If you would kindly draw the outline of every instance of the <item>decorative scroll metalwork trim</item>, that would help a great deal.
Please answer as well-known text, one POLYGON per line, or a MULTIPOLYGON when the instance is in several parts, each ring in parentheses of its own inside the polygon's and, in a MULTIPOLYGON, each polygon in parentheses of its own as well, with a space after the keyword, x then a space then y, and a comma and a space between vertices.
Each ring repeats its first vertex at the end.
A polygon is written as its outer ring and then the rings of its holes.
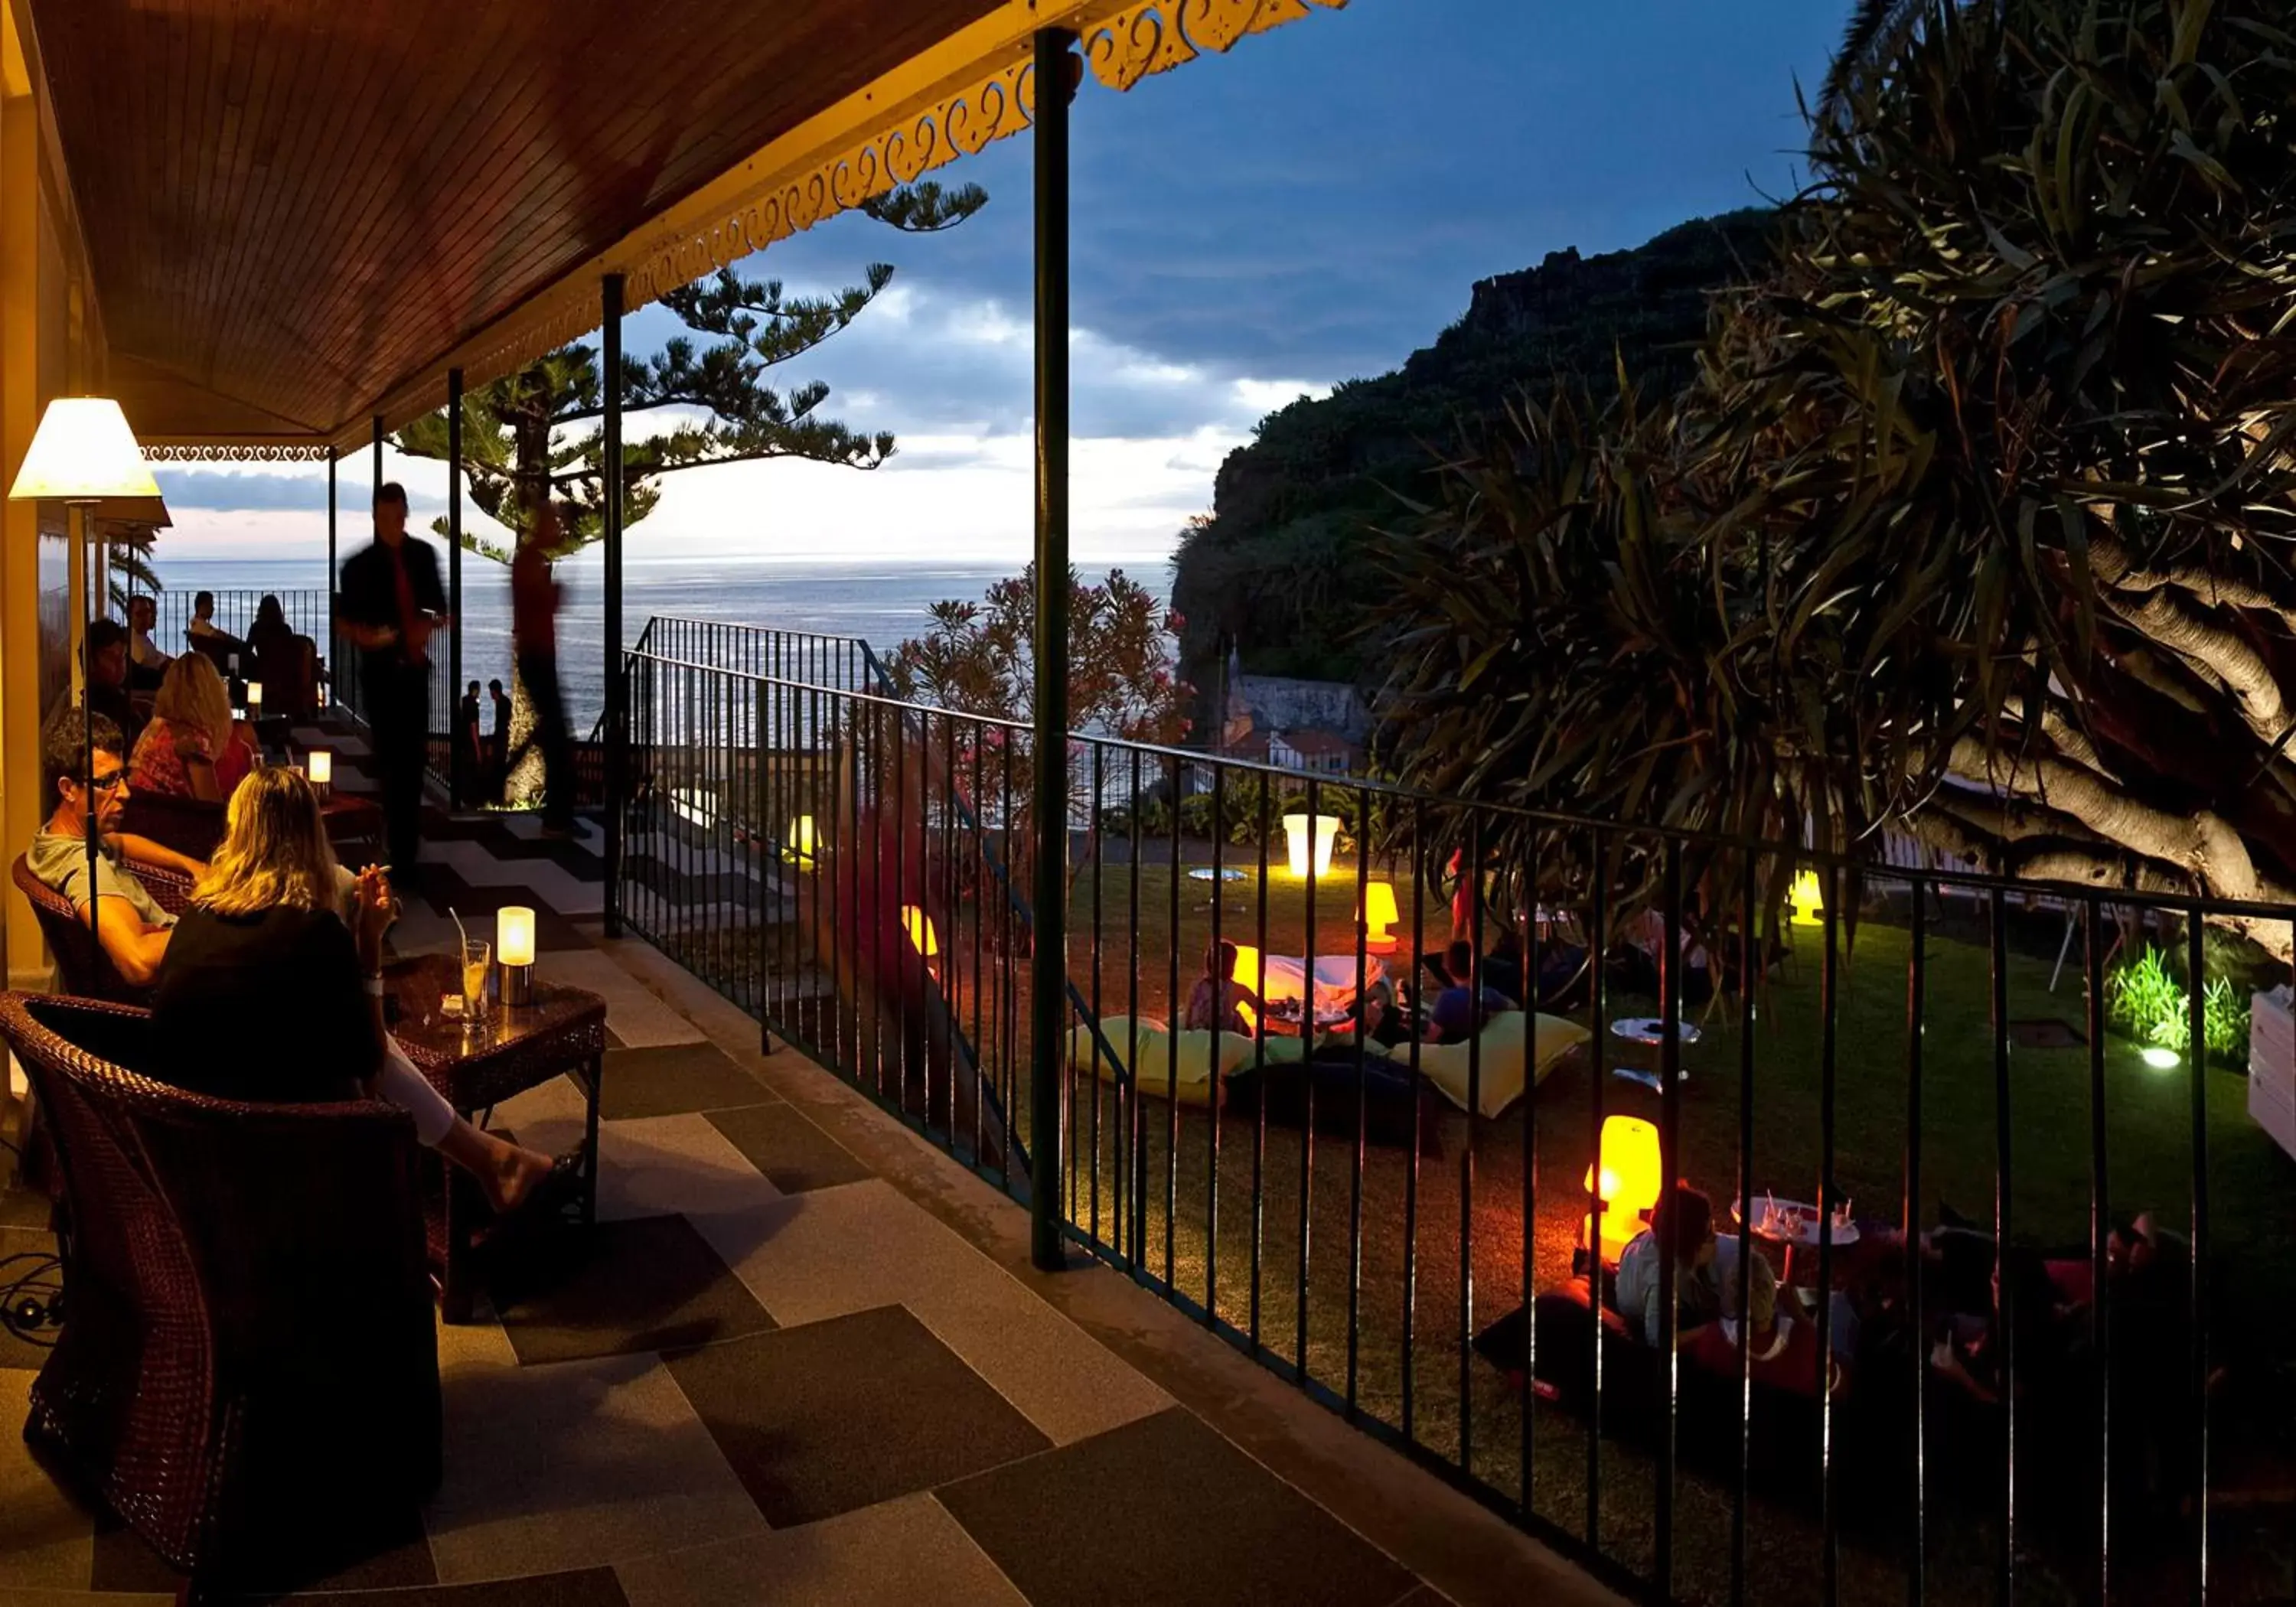
POLYGON ((1144 78, 1183 64, 1208 51, 1225 53, 1245 37, 1308 17, 1316 9, 1342 10, 1348 0, 1146 0, 1095 26, 1085 29, 1080 39, 1095 78, 1114 90, 1128 90, 1144 78))
POLYGON ((142 455, 147 462, 162 463, 281 463, 325 461, 332 448, 325 441, 293 442, 166 441, 143 443, 142 455))
MULTIPOLYGON (((1036 87, 1028 34, 1023 33, 979 59, 999 65, 969 86, 901 113, 886 126, 799 172, 772 178, 697 225, 687 225, 624 246, 593 262, 456 358, 472 384, 491 381, 596 329, 601 313, 596 275, 619 270, 626 275, 624 308, 634 312, 664 294, 1033 125, 1036 87)), ((1243 38, 1326 11, 1345 9, 1345 0, 1047 0, 1035 25, 1072 28, 1094 78, 1119 91, 1211 52, 1224 53, 1243 38)), ((386 424, 393 428, 437 406, 427 396, 409 403, 402 391, 384 403, 386 424)))

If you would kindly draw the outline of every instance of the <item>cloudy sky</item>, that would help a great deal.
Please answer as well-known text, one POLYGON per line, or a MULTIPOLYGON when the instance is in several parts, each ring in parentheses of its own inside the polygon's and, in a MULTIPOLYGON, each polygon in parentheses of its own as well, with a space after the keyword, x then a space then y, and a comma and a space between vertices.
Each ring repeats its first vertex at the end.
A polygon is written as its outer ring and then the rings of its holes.
MULTIPOLYGON (((1209 509, 1218 463, 1272 406, 1394 365, 1463 313, 1473 280, 1520 268, 1568 245, 1589 253, 1632 245, 1679 221, 1790 193, 1798 176, 1796 89, 1821 78, 1849 0, 1357 0, 1344 12, 1319 15, 1118 95, 1088 84, 1074 111, 1074 544, 1081 560, 1160 556, 1188 515, 1209 509)), ((825 413, 859 429, 896 430, 898 455, 873 474, 784 461, 691 471, 667 478, 660 507, 629 537, 632 556, 906 557, 1019 562, 1029 548, 1030 147, 1023 135, 943 172, 988 190, 988 208, 947 234, 908 237, 852 214, 774 248, 745 266, 800 290, 833 290, 877 258, 897 265, 894 283, 853 326, 776 376, 832 385, 825 413)), ((162 471, 176 527, 160 550, 164 559, 304 556, 323 538, 324 471, 162 471)), ((387 461, 422 504, 444 506, 442 467, 387 461)), ((676 321, 652 308, 632 319, 633 350, 658 344, 676 321)), ((341 466, 347 490, 368 482, 363 456, 341 466)))

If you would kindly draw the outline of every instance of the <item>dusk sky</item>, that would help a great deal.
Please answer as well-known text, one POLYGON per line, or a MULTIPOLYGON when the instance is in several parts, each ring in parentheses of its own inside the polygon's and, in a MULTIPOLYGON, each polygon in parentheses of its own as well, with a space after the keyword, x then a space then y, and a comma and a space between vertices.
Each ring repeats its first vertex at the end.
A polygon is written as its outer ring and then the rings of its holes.
MULTIPOLYGON (((1473 280, 1528 266, 1567 245, 1590 253, 1634 245, 1677 222, 1790 193, 1800 176, 1795 88, 1822 78, 1849 0, 1748 0, 1714 8, 1678 0, 1357 0, 1117 94, 1088 82, 1074 110, 1074 541, 1079 560, 1160 556, 1187 517, 1210 508, 1217 465, 1266 412, 1301 394, 1391 368, 1462 315, 1473 280)), ((988 190, 987 210, 944 235, 903 236, 856 213, 779 245, 744 266, 798 290, 834 290, 877 258, 897 265, 894 284, 850 329, 776 373, 783 386, 818 378, 835 389, 824 412, 857 429, 896 430, 900 455, 871 475, 787 461, 695 470, 668 477, 660 509, 629 536, 631 556, 926 556, 1021 562, 1029 548, 1030 142, 1023 134, 937 176, 988 190)), ((307 556, 324 541, 324 471, 161 470, 176 525, 159 551, 167 559, 307 556)), ((443 507, 442 465, 388 461, 422 504, 443 507)), ((652 308, 632 319, 631 348, 656 346, 676 321, 652 308)), ((365 455, 342 465, 348 509, 369 480, 365 455)))

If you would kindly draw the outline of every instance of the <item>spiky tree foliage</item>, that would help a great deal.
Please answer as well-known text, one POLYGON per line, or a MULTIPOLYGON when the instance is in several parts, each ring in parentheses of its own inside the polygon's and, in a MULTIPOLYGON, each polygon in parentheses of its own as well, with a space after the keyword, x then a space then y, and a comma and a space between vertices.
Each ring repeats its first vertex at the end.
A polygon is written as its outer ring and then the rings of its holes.
MULTIPOLYGON (((1398 558, 1406 628, 1394 730, 1414 779, 1480 796, 1866 850, 1893 827, 2005 870, 2112 889, 2194 890, 2231 898, 2296 898, 2296 466, 2288 447, 2296 419, 2296 49, 2274 0, 1933 0, 1927 7, 1866 6, 1810 133, 1811 185, 1786 211, 1775 266, 1718 304, 1698 382, 1664 408, 1524 406, 1507 430, 1465 450, 1398 558)), ((2284 925, 2252 933, 2285 955, 2284 925)))
MULTIPOLYGON (((865 268, 861 283, 827 296, 791 296, 780 281, 753 279, 729 268, 660 298, 688 330, 649 356, 623 356, 623 517, 627 529, 654 511, 663 474, 715 464, 791 456, 869 471, 896 450, 890 432, 859 432, 821 414, 831 388, 815 381, 784 390, 767 383, 774 369, 809 352, 849 325, 891 282, 894 267, 879 262, 865 268)), ((555 348, 523 370, 465 394, 462 408, 463 463, 472 501, 518 539, 532 523, 533 488, 546 484, 562 515, 553 556, 569 555, 604 534, 603 388, 597 350, 585 343, 555 348)), ((896 190, 863 209, 877 221, 907 233, 937 232, 965 220, 987 203, 977 184, 947 189, 929 182, 896 190)), ((444 461, 448 455, 448 422, 443 410, 406 427, 393 439, 402 453, 444 461)), ((512 745, 523 749, 532 725, 525 688, 513 687, 512 745)), ((538 753, 512 777, 512 798, 530 798, 540 784, 538 753)), ((465 531, 465 549, 505 563, 512 553, 465 531)))
MULTIPOLYGON (((979 718, 956 722, 933 756, 954 768, 947 782, 968 792, 973 775, 1001 778, 1007 766, 1025 782, 1034 760, 1031 737, 1021 726, 1031 717, 1035 681, 1033 650, 1037 570, 1032 562, 1021 575, 995 583, 981 601, 951 600, 932 604, 926 635, 902 642, 886 656, 886 674, 895 696, 979 718)), ((1072 569, 1069 578, 1069 726, 1121 742, 1163 745, 1177 743, 1189 729, 1185 709, 1193 690, 1174 675, 1177 635, 1185 621, 1120 570, 1111 570, 1103 582, 1087 585, 1072 569)), ((1070 767, 1071 818, 1084 823, 1087 846, 1070 864, 1070 879, 1093 857, 1090 841, 1100 827, 1100 812, 1091 808, 1095 775, 1089 756, 1077 753, 1070 767)), ((1018 846, 1034 841, 1026 792, 1007 801, 1011 840, 1018 846)), ((1026 849, 1015 848, 1023 863, 1010 867, 1015 887, 1025 886, 1026 849)))

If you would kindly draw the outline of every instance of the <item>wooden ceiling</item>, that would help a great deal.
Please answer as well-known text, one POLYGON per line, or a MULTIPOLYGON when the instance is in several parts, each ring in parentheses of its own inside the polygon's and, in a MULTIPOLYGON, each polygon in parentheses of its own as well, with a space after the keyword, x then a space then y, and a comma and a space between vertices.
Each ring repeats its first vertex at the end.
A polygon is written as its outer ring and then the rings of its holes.
POLYGON ((357 430, 381 397, 757 150, 992 10, 998 0, 31 0, 38 45, 119 384, 139 432, 147 438, 209 433, 226 417, 234 432, 330 438, 357 430))

